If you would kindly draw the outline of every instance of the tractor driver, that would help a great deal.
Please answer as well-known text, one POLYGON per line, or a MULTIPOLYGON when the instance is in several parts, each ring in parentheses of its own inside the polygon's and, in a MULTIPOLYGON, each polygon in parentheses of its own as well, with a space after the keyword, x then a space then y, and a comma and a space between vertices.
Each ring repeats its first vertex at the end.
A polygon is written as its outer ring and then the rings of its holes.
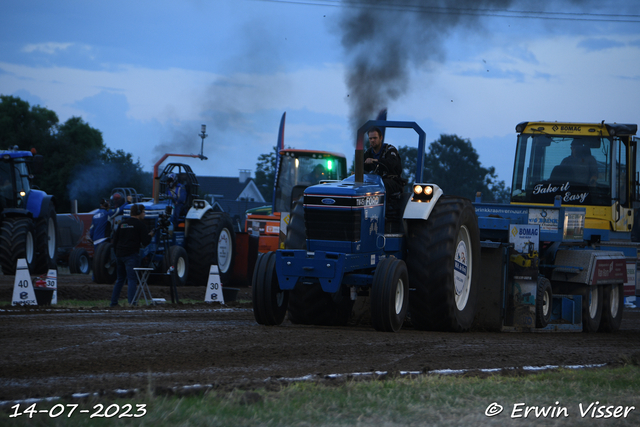
POLYGON ((571 146, 571 155, 565 158, 561 163, 561 165, 571 167, 573 174, 573 176, 577 183, 586 184, 591 186, 595 185, 598 177, 598 167, 596 159, 591 153, 589 148, 585 146, 581 140, 577 139, 573 139, 571 146))
POLYGON ((364 172, 375 173, 381 176, 385 186, 387 197, 403 192, 403 189, 406 182, 402 177, 402 166, 401 159, 397 150, 394 146, 383 142, 383 137, 382 132, 378 127, 373 127, 368 132, 370 147, 364 154, 364 172))
POLYGON ((167 184, 168 187, 167 194, 171 200, 173 205, 173 210, 172 214, 171 221, 175 229, 177 229, 179 221, 180 216, 186 201, 187 195, 186 190, 182 184, 178 182, 177 177, 175 173, 171 173, 168 177, 167 184))

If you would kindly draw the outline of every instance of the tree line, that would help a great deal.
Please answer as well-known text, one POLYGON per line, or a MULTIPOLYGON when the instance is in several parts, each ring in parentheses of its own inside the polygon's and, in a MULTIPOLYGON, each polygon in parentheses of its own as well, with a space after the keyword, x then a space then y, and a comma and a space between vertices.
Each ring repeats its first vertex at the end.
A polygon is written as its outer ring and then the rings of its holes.
MULTIPOLYGON (((32 179, 33 186, 55 196, 58 213, 70 212, 71 200, 77 200, 79 212, 87 212, 96 208, 102 198, 108 198, 113 187, 133 187, 140 193, 150 196, 152 189, 152 173, 144 171, 139 161, 134 161, 131 154, 120 150, 113 151, 104 144, 102 133, 88 124, 81 117, 72 117, 61 124, 55 112, 37 105, 31 106, 19 97, 0 95, 0 149, 8 149, 16 146, 23 150, 35 149, 44 156, 43 171, 32 179)), ((438 184, 446 194, 461 196, 474 200, 476 192, 482 192, 484 201, 509 202, 510 190, 503 181, 497 179, 494 167, 485 168, 480 164, 479 157, 470 140, 444 134, 430 144, 426 154, 423 175, 424 181, 438 184)), ((272 200, 277 151, 275 145, 270 152, 259 155, 256 165, 255 182, 267 202, 272 200)), ((402 146, 397 148, 402 158, 404 176, 409 182, 407 189, 414 182, 417 154, 417 147, 402 146)))
POLYGON ((140 161, 134 161, 131 154, 120 150, 113 151, 104 144, 102 132, 92 127, 80 117, 71 117, 62 124, 55 112, 37 105, 33 106, 19 97, 0 95, 0 149, 5 150, 15 147, 27 151, 33 148, 44 157, 42 172, 33 178, 32 185, 54 196, 56 200, 56 208, 59 213, 70 212, 72 200, 77 200, 79 212, 87 212, 96 208, 102 198, 109 198, 113 187, 132 187, 144 194, 150 195, 152 186, 152 173, 143 171, 140 161))

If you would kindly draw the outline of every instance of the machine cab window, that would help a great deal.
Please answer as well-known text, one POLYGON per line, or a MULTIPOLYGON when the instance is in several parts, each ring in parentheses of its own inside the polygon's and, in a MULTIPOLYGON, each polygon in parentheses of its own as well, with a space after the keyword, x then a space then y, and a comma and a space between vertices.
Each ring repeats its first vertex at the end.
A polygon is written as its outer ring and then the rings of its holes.
POLYGON ((512 186, 512 202, 533 203, 553 203, 556 196, 560 196, 563 204, 607 206, 611 204, 612 195, 613 161, 613 138, 596 135, 552 135, 540 133, 528 134, 519 134, 516 152, 516 161, 512 186))

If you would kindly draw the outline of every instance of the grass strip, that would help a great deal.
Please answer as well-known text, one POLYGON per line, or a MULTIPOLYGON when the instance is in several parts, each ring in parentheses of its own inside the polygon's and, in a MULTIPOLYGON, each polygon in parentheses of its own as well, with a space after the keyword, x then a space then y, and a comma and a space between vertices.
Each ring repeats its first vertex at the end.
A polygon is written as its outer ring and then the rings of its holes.
MULTIPOLYGON (((87 415, 62 416, 55 418, 38 414, 29 420, 26 415, 9 419, 10 409, 6 408, 2 417, 9 425, 98 426, 102 425, 171 426, 480 426, 488 425, 509 426, 531 425, 558 426, 640 426, 640 366, 628 364, 622 367, 594 369, 560 369, 530 374, 517 370, 494 374, 440 375, 425 375, 365 381, 350 380, 339 384, 298 382, 278 389, 236 390, 229 392, 213 390, 195 397, 158 396, 148 393, 129 399, 101 403, 106 407, 110 405, 145 404, 146 414, 139 418, 91 418, 87 415)), ((80 408, 90 409, 101 400, 80 403, 80 408)), ((44 409, 62 401, 39 404, 38 409, 44 409)))

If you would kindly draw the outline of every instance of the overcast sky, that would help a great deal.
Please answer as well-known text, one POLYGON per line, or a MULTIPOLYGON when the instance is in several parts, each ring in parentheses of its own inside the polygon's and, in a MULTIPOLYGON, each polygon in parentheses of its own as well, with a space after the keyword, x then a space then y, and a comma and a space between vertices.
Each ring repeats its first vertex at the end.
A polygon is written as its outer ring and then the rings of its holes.
MULTIPOLYGON (((471 139, 484 167, 495 166, 500 179, 510 185, 517 123, 532 120, 638 123, 640 84, 640 0, 543 0, 530 2, 504 0, 432 1, 391 0, 343 2, 328 0, 184 0, 122 1, 27 0, 0 2, 0 94, 16 96, 55 111, 62 122, 77 115, 102 132, 106 146, 132 153, 148 172, 164 153, 200 153, 200 124, 208 125, 204 151, 209 160, 173 159, 191 164, 198 175, 237 176, 240 169, 255 170, 257 158, 275 145, 280 115, 287 113, 285 145, 341 152, 353 159, 356 123, 374 117, 378 108, 387 107, 389 120, 415 121, 426 131, 428 144, 444 133, 471 139)), ((415 134, 404 131, 387 133, 387 141, 397 146, 417 144, 415 134)))

